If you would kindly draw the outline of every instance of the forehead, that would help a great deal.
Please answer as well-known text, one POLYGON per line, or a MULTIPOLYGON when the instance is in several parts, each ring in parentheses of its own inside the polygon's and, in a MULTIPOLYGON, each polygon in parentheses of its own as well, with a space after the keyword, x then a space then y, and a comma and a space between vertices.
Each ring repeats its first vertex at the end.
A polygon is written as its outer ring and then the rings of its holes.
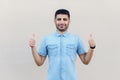
POLYGON ((68 15, 66 14, 59 14, 55 17, 58 18, 68 18, 68 15))

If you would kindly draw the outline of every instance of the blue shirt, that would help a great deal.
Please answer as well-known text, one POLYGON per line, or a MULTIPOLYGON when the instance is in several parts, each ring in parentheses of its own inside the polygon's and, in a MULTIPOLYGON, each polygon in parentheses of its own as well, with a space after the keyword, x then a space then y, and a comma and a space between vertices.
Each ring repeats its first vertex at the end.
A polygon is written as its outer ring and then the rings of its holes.
POLYGON ((46 36, 45 36, 38 51, 38 54, 43 56, 47 56, 48 54, 49 63, 48 76, 48 80, 78 80, 78 78, 75 65, 76 56, 77 54, 80 55, 85 53, 86 51, 83 43, 80 37, 76 35, 71 34, 67 32, 63 33, 65 34, 60 34, 57 32, 54 33, 50 35, 46 36))

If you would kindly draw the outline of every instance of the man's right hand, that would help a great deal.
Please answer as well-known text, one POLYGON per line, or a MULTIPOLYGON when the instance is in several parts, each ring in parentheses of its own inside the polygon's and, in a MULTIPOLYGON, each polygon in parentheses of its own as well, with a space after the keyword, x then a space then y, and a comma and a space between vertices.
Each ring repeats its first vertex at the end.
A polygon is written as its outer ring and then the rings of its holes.
POLYGON ((35 33, 34 35, 33 33, 29 41, 29 46, 32 48, 36 46, 36 41, 37 41, 35 33))

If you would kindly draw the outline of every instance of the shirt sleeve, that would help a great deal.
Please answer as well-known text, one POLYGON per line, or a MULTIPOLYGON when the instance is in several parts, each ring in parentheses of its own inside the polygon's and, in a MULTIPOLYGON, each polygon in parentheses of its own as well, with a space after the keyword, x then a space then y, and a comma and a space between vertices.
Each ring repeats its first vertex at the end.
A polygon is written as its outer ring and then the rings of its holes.
POLYGON ((46 45, 46 41, 45 36, 42 41, 38 50, 38 54, 42 56, 47 56, 47 50, 46 45))
POLYGON ((80 55, 86 53, 86 50, 83 42, 81 38, 79 37, 78 36, 78 40, 77 49, 77 54, 80 55))

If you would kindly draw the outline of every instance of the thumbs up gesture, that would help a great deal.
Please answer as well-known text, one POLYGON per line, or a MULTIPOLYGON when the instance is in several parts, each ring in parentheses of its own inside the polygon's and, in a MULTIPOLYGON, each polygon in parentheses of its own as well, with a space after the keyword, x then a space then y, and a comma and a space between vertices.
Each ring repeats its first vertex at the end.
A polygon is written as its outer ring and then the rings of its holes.
POLYGON ((36 46, 36 41, 37 41, 35 33, 34 35, 33 33, 29 41, 29 45, 31 48, 36 46))
POLYGON ((94 40, 92 36, 92 34, 90 34, 90 37, 88 43, 89 41, 89 46, 93 48, 95 48, 96 45, 94 40))

